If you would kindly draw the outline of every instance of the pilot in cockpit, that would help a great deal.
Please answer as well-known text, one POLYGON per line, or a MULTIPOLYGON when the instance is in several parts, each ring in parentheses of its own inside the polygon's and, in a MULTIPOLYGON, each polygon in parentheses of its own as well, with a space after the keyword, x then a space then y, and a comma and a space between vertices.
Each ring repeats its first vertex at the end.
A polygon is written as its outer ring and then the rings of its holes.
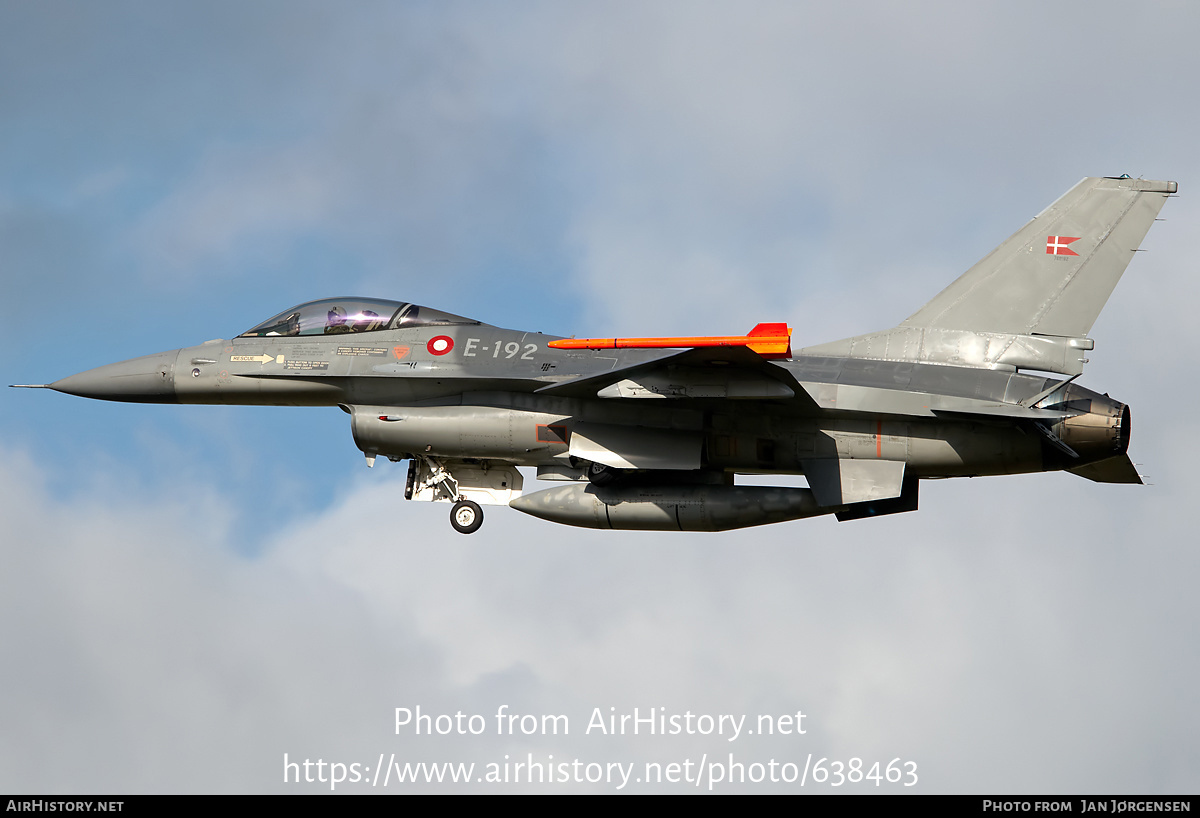
POLYGON ((337 334, 353 332, 353 324, 348 322, 345 308, 339 305, 335 305, 327 311, 327 317, 324 329, 324 334, 337 334))

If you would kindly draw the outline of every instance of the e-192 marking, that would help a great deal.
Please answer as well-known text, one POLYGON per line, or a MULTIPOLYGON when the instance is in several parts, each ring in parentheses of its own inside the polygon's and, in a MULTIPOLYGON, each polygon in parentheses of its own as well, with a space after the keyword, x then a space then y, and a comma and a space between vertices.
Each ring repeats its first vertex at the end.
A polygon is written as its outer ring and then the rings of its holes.
POLYGON ((490 349, 492 358, 500 358, 502 351, 506 359, 513 359, 521 351, 520 360, 533 360, 533 355, 537 350, 537 345, 532 343, 525 344, 522 351, 522 346, 519 342, 511 341, 506 343, 500 340, 495 341, 494 345, 486 346, 481 345, 481 338, 468 338, 465 343, 462 355, 466 357, 476 357, 477 353, 485 355, 490 349))

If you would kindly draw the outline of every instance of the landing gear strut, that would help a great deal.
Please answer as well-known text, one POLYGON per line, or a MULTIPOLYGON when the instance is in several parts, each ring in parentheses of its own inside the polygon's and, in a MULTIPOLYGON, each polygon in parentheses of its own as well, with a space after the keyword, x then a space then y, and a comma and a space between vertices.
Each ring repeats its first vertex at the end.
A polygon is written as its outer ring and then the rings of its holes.
POLYGON ((622 470, 617 469, 597 462, 590 462, 587 466, 586 474, 589 481, 594 485, 601 487, 609 486, 616 482, 622 475, 622 470))
POLYGON ((522 476, 517 467, 505 461, 473 460, 469 461, 437 457, 421 453, 412 455, 408 480, 405 490, 405 499, 451 503, 450 521, 453 528, 460 533, 469 534, 479 530, 483 521, 482 505, 506 505, 522 492, 522 476))
POLYGON ((475 502, 468 500, 459 500, 452 508, 450 516, 451 525, 458 532, 464 534, 471 534, 478 530, 483 524, 483 513, 481 507, 475 502))

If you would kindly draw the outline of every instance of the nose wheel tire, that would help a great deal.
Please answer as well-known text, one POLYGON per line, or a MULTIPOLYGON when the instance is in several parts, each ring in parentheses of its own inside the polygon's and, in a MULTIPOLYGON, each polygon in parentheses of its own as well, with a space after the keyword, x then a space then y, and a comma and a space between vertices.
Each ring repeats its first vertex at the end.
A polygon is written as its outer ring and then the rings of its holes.
POLYGON ((450 519, 452 527, 461 534, 471 534, 478 530, 483 524, 483 513, 481 508, 477 503, 467 500, 461 500, 456 503, 451 510, 450 519))

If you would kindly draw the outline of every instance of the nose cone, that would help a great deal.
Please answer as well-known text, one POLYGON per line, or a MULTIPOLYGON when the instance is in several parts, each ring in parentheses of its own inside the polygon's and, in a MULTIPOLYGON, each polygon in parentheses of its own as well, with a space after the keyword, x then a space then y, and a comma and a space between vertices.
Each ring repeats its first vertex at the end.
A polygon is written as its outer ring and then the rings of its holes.
POLYGON ((178 351, 174 350, 103 366, 61 379, 49 385, 51 389, 64 393, 88 398, 129 402, 154 403, 177 403, 174 381, 174 367, 178 351))

